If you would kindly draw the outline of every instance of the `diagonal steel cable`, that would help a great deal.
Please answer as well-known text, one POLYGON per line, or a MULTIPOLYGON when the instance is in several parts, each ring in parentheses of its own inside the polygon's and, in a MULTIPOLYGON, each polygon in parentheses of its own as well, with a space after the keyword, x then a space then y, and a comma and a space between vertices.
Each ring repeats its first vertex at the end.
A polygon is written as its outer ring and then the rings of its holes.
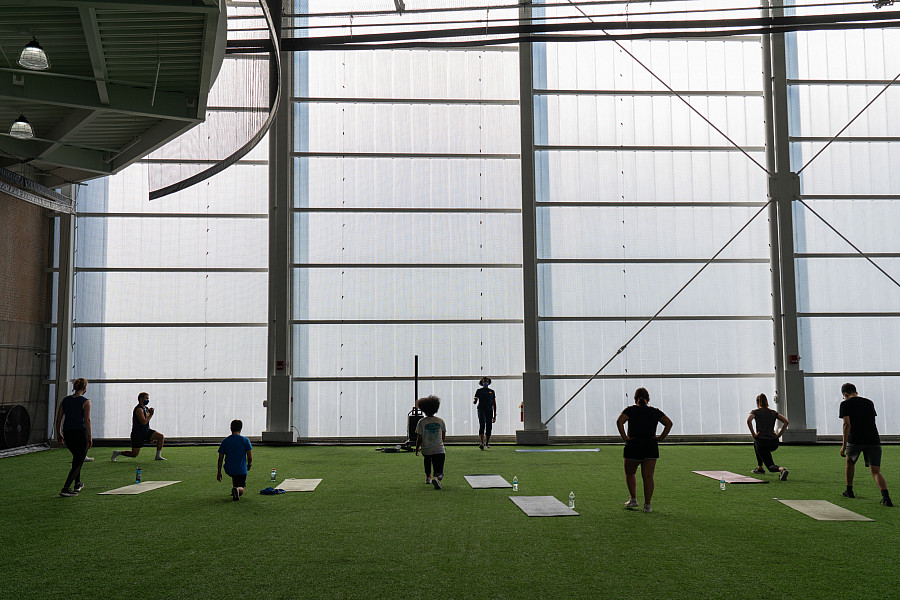
MULTIPOLYGON (((698 116, 761 169, 771 176, 771 173, 762 164, 755 159, 742 147, 733 140, 682 96, 630 51, 618 40, 612 40, 616 45, 669 91, 685 104, 688 108, 698 116)), ((595 22, 593 18, 585 12, 581 7, 569 0, 568 1, 574 7, 586 18, 593 23, 595 22)), ((605 35, 609 35, 607 31, 599 30, 605 35)))
POLYGON ((582 386, 561 406, 543 423, 544 427, 560 412, 589 384, 621 353, 626 349, 628 345, 650 325, 698 276, 774 201, 770 199, 708 260, 652 317, 651 317, 641 326, 639 330, 628 339, 582 386))
POLYGON ((827 226, 862 256, 867 260, 877 269, 881 272, 896 285, 900 288, 900 283, 895 279, 876 263, 866 254, 818 213, 804 201, 802 199, 798 199, 799 202, 823 222, 827 226))
POLYGON ((847 129, 883 94, 887 91, 887 89, 897 81, 900 77, 900 73, 899 73, 877 94, 835 135, 808 161, 803 166, 797 173, 798 175, 823 152, 847 129))

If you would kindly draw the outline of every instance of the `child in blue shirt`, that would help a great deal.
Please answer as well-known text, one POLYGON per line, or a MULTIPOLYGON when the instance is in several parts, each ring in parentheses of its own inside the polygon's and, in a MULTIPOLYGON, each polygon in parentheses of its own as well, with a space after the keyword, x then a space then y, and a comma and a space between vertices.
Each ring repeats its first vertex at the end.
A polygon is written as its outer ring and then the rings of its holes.
POLYGON ((425 413, 426 417, 421 419, 416 426, 417 438, 415 452, 417 457, 421 446, 424 459, 424 465, 426 477, 426 483, 432 483, 437 491, 442 488, 441 482, 443 476, 445 457, 445 449, 444 444, 446 433, 446 427, 443 420, 435 416, 440 404, 440 399, 432 395, 425 398, 418 399, 417 405, 425 413), (431 476, 433 466, 434 476, 431 476))
POLYGON ((218 450, 218 468, 217 481, 222 482, 222 469, 224 460, 225 473, 231 477, 233 482, 232 495, 232 501, 238 501, 245 491, 247 474, 252 465, 252 446, 250 440, 240 434, 242 427, 242 421, 234 419, 231 423, 231 435, 222 441, 218 450))

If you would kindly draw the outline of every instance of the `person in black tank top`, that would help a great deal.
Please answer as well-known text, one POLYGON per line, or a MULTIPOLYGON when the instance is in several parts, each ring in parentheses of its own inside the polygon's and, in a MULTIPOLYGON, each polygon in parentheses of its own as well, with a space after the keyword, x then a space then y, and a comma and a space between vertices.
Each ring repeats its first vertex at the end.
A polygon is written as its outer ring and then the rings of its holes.
POLYGON ((775 410, 769 408, 767 397, 763 394, 759 394, 756 399, 757 408, 751 411, 747 419, 747 424, 754 441, 754 448, 759 466, 750 473, 759 474, 765 473, 764 465, 771 472, 779 472, 779 479, 783 481, 787 479, 788 470, 775 464, 771 454, 779 447, 779 439, 787 428, 789 423, 788 419, 775 410), (776 421, 782 422, 782 426, 778 434, 774 430, 776 421), (754 420, 756 425, 756 430, 754 430, 754 420))
POLYGON ((627 487, 630 495, 629 501, 625 503, 625 508, 637 508, 636 489, 636 473, 639 465, 641 469, 645 501, 643 511, 651 512, 651 500, 654 490, 654 475, 656 462, 659 456, 658 442, 663 440, 671 430, 673 423, 661 410, 649 406, 649 392, 644 388, 637 388, 634 396, 635 404, 624 409, 618 418, 616 424, 621 437, 625 441, 624 458, 624 466, 627 487), (655 433, 659 423, 663 424, 664 430, 658 437, 655 433), (625 428, 626 422, 628 426, 627 434, 625 428))
POLYGON ((77 496, 79 491, 85 487, 81 480, 81 469, 88 451, 92 444, 91 420, 90 415, 91 405, 90 400, 84 397, 87 381, 82 377, 73 382, 74 393, 63 399, 58 408, 55 423, 58 442, 64 443, 72 455, 72 464, 60 496, 65 497, 77 496))
POLYGON ((165 439, 162 433, 150 428, 150 421, 155 413, 154 408, 148 407, 150 400, 148 392, 141 392, 138 396, 138 403, 133 410, 132 417, 132 430, 130 436, 132 449, 128 451, 113 450, 111 459, 114 463, 120 455, 135 458, 139 455, 141 447, 146 443, 156 444, 156 453, 155 460, 162 461, 166 460, 161 454, 165 439))

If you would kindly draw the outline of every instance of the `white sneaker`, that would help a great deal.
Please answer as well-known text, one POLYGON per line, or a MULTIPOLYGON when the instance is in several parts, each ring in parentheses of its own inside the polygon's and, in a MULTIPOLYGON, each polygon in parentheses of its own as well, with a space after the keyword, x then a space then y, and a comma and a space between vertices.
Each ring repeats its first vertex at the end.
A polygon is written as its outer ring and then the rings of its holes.
POLYGON ((651 505, 645 503, 643 507, 643 512, 646 513, 651 513, 652 511, 651 505))
POLYGON ((92 457, 86 456, 84 460, 84 462, 93 462, 95 459, 92 457))
POLYGON ((432 480, 431 476, 426 476, 425 481, 426 484, 431 484, 431 480, 432 480))
POLYGON ((113 451, 111 456, 111 460, 112 462, 116 462, 116 460, 119 454, 118 451, 113 451))
POLYGON ((637 498, 632 498, 624 504, 625 508, 638 508, 639 505, 636 499, 637 498))
POLYGON ((161 456, 157 456, 156 455, 155 460, 160 461, 166 461, 167 459, 161 456))
POLYGON ((486 444, 485 447, 486 450, 489 450, 490 449, 490 445, 488 444, 486 444))
POLYGON ((432 478, 432 483, 436 491, 442 489, 441 480, 437 477, 432 478))

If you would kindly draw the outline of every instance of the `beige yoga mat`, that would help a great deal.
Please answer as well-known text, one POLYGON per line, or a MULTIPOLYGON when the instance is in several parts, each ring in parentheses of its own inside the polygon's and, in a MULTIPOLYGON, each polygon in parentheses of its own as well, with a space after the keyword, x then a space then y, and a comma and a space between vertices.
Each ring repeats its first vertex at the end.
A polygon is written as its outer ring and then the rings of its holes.
POLYGON ((817 520, 830 521, 873 521, 873 519, 863 516, 824 500, 785 500, 779 499, 779 501, 787 506, 805 514, 817 520))
POLYGON ((768 483, 767 481, 758 479, 751 477, 737 474, 727 471, 693 471, 694 473, 720 481, 724 478, 727 483, 768 483))
POLYGON ((280 485, 276 486, 278 489, 282 489, 286 492, 309 492, 314 491, 322 479, 298 479, 286 478, 280 485))
POLYGON ((143 481, 143 482, 126 486, 100 493, 100 495, 133 495, 181 482, 179 481, 143 481))
POLYGON ((510 498, 524 513, 530 517, 574 516, 581 516, 575 510, 570 508, 553 496, 510 496, 510 498))
POLYGON ((513 486, 501 476, 494 474, 478 474, 474 475, 465 475, 464 477, 473 489, 509 488, 513 486))

